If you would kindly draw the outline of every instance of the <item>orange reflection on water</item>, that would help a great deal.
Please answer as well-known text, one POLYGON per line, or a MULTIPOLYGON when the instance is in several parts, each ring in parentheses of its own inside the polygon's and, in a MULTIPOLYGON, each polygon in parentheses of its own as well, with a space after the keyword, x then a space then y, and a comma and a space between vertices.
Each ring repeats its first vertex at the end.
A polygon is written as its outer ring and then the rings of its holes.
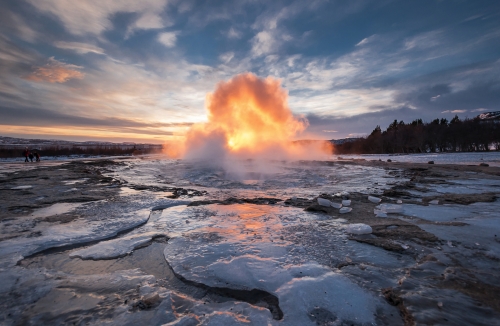
POLYGON ((275 215, 279 208, 267 205, 241 204, 233 205, 215 205, 210 208, 217 211, 217 216, 218 224, 204 228, 202 230, 206 232, 214 232, 230 240, 237 240, 239 241, 246 240, 263 242, 272 240, 274 235, 282 226, 279 220, 275 215))

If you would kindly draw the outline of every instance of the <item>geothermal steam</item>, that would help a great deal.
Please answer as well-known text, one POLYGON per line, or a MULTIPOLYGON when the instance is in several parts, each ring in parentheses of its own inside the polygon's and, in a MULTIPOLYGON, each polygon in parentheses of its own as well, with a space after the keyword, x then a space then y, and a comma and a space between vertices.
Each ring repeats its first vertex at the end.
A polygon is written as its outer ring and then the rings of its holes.
POLYGON ((308 124, 307 120, 294 117, 287 103, 288 94, 281 86, 279 80, 270 77, 263 79, 249 73, 245 73, 236 76, 226 82, 220 82, 213 93, 206 94, 206 108, 208 112, 208 122, 194 125, 187 133, 183 145, 178 148, 169 147, 169 151, 189 159, 196 159, 215 162, 233 157, 242 158, 257 158, 280 159, 317 157, 321 146, 317 148, 299 146, 291 141, 295 136, 305 130, 308 124))

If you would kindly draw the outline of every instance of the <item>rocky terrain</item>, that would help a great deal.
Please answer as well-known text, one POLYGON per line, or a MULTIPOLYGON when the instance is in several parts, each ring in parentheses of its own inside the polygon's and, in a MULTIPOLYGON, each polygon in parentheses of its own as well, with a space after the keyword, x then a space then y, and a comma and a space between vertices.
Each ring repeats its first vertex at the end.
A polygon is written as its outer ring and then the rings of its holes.
POLYGON ((183 161, 134 159, 77 161, 33 166, 5 164, 0 171, 0 232, 1 320, 2 324, 157 324, 188 325, 206 324, 363 325, 411 325, 418 324, 493 325, 500 319, 500 270, 498 266, 500 259, 500 168, 481 166, 421 164, 358 160, 318 162, 273 162, 266 171, 255 169, 251 161, 243 164, 244 170, 230 171, 183 161), (350 230, 357 224, 369 226, 370 232, 359 234, 350 230))

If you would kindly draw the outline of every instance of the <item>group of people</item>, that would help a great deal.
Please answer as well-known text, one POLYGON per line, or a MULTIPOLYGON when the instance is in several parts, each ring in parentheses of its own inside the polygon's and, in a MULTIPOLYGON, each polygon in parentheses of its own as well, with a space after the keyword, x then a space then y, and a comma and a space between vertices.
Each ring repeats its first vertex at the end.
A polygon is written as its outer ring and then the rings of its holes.
POLYGON ((38 152, 36 151, 30 152, 30 151, 27 146, 23 153, 23 154, 25 158, 25 162, 29 162, 29 161, 33 162, 34 157, 38 163, 40 160, 40 156, 38 152))

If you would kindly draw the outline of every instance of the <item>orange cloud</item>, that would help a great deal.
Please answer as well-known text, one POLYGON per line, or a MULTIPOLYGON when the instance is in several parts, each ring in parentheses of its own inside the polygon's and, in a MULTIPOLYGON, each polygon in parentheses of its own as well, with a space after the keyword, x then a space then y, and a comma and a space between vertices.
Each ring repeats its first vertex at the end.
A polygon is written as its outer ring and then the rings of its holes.
POLYGON ((42 82, 63 83, 71 79, 82 79, 85 74, 75 69, 81 69, 81 67, 74 65, 66 64, 56 60, 53 57, 49 59, 49 63, 42 67, 37 67, 34 72, 24 78, 31 81, 42 82))

